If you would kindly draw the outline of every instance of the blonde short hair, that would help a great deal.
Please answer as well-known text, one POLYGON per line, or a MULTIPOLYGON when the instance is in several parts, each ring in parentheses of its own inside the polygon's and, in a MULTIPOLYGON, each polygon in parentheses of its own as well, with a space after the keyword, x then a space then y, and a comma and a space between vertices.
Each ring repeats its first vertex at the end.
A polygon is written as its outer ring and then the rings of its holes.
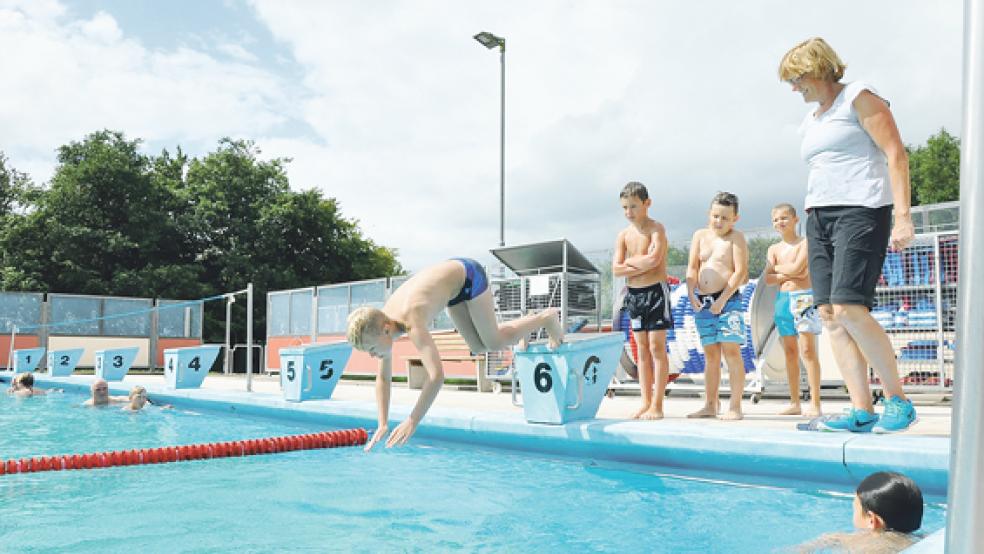
POLYGON ((355 348, 364 352, 365 348, 365 343, 368 336, 377 336, 382 332, 383 326, 389 318, 380 310, 375 308, 364 306, 357 309, 350 313, 347 320, 347 341, 355 348))
POLYGON ((145 387, 141 386, 134 386, 131 390, 129 394, 129 397, 131 400, 136 396, 142 393, 146 395, 146 391, 145 387))
POLYGON ((774 212, 782 210, 782 211, 786 211, 792 215, 797 217, 796 209, 792 204, 783 202, 785 203, 780 203, 774 206, 771 211, 774 212))
POLYGON ((788 81, 804 76, 831 82, 838 82, 843 77, 846 66, 841 60, 831 46, 823 39, 819 37, 815 37, 802 42, 791 49, 784 55, 780 63, 778 73, 780 81, 788 81))

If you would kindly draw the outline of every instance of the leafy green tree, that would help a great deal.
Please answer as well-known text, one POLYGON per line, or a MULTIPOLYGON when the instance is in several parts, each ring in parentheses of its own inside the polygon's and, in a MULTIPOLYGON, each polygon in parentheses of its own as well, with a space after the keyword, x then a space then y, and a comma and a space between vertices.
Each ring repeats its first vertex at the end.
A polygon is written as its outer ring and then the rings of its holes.
POLYGON ((909 156, 910 176, 912 187, 913 205, 928 204, 959 200, 960 139, 948 133, 944 127, 938 133, 930 137, 924 146, 906 146, 909 156))
POLYGON ((776 238, 754 237, 756 238, 751 238, 747 241, 749 254, 748 274, 750 279, 758 278, 762 273, 766 265, 768 248, 780 240, 776 238))
MULTIPOLYGON (((192 299, 243 289, 251 281, 261 308, 267 291, 402 274, 395 251, 378 245, 361 234, 357 222, 343 217, 336 201, 316 191, 291 192, 283 159, 262 161, 253 142, 223 139, 215 151, 199 159, 188 158, 179 147, 173 155, 165 149, 158 157, 140 153, 140 141, 127 139, 121 132, 103 130, 58 149, 58 166, 47 190, 35 188, 25 176, 7 167, 6 158, 0 155, 0 260, 0 282, 5 290, 13 290, 192 299)), ((221 340, 224 329, 224 303, 215 302, 205 305, 206 341, 221 340)), ((236 341, 245 340, 244 305, 237 301, 233 336, 236 341)), ((255 336, 262 340, 265 325, 262 308, 256 310, 255 336)))

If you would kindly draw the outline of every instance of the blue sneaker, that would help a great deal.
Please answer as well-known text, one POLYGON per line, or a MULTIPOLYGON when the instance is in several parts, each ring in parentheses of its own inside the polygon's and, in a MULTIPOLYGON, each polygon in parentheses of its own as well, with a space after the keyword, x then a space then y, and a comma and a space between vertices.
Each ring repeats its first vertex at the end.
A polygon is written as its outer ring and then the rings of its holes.
POLYGON ((844 415, 833 417, 817 422, 817 429, 823 431, 864 433, 871 432, 876 423, 879 421, 879 415, 860 409, 851 408, 845 410, 844 415))
POLYGON ((876 433, 886 433, 902 431, 908 428, 917 421, 916 413, 910 400, 903 400, 899 397, 891 397, 884 400, 885 407, 884 412, 877 424, 871 430, 876 433))

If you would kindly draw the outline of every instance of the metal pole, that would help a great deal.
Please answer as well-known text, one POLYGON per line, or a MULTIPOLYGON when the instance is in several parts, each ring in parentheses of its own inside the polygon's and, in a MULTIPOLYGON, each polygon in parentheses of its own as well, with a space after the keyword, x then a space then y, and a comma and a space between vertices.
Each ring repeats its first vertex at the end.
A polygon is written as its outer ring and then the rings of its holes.
POLYGON ((500 86, 500 240, 499 247, 505 247, 504 236, 505 191, 504 161, 505 155, 505 80, 505 39, 501 39, 500 46, 500 63, 501 67, 500 86))
POLYGON ((247 328, 246 332, 247 336, 246 340, 247 344, 246 373, 246 388, 247 392, 252 392, 252 376, 253 370, 252 357, 253 335, 253 284, 249 283, 246 290, 247 298, 247 328))
POLYGON ((231 356, 231 316, 232 306, 235 301, 235 296, 231 294, 227 296, 225 328, 224 360, 223 369, 224 374, 229 374, 231 370, 230 366, 231 356))
POLYGON ((980 453, 984 445, 980 431, 984 426, 984 372, 980 371, 979 361, 984 358, 984 320, 981 316, 984 305, 984 290, 979 279, 984 272, 984 220, 978 218, 984 216, 984 0, 965 0, 964 11, 963 80, 963 122, 960 182, 960 222, 959 269, 957 307, 954 408, 952 415, 950 468, 947 517, 946 552, 976 552, 984 542, 984 488, 984 457, 980 453))

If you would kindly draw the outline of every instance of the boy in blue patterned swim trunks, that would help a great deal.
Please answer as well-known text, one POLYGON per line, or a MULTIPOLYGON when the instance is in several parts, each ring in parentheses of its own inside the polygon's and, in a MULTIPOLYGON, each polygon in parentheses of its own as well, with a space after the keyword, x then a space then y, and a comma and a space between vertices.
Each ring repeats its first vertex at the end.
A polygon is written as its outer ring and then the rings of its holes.
POLYGON ((493 300, 484 268, 476 261, 465 258, 454 258, 420 270, 393 292, 381 309, 365 306, 354 310, 348 317, 347 338, 354 348, 380 360, 376 386, 379 425, 364 449, 369 450, 386 437, 386 447, 403 445, 412 436, 421 420, 430 408, 444 381, 442 361, 428 326, 441 311, 447 310, 457 330, 475 354, 506 349, 539 328, 547 328, 550 348, 556 348, 563 341, 564 331, 559 319, 559 310, 552 308, 500 324, 496 318, 493 300), (419 397, 408 418, 390 433, 388 428, 393 349, 393 343, 404 335, 419 353, 427 375, 419 397))
POLYGON ((814 302, 809 273, 806 239, 798 235, 796 229, 798 218, 794 207, 786 202, 773 207, 772 216, 773 227, 780 233, 782 240, 768 249, 765 276, 766 284, 779 286, 774 315, 776 326, 782 341, 790 390, 790 405, 778 415, 804 415, 814 417, 821 415, 820 394, 821 376, 815 336, 820 334, 822 327, 814 302), (800 401, 800 356, 806 368, 811 398, 810 407, 803 411, 800 401))
POLYGON ((727 420, 742 420, 741 402, 744 389, 745 371, 740 349, 745 340, 744 310, 741 305, 739 289, 747 281, 748 249, 744 235, 733 227, 738 219, 738 198, 730 193, 720 192, 713 199, 710 207, 708 226, 695 232, 691 243, 687 274, 688 296, 695 313, 695 319, 705 357, 705 406, 699 411, 689 414, 689 418, 713 418, 718 416, 722 355, 728 363, 731 394, 729 411, 720 418, 727 420))

